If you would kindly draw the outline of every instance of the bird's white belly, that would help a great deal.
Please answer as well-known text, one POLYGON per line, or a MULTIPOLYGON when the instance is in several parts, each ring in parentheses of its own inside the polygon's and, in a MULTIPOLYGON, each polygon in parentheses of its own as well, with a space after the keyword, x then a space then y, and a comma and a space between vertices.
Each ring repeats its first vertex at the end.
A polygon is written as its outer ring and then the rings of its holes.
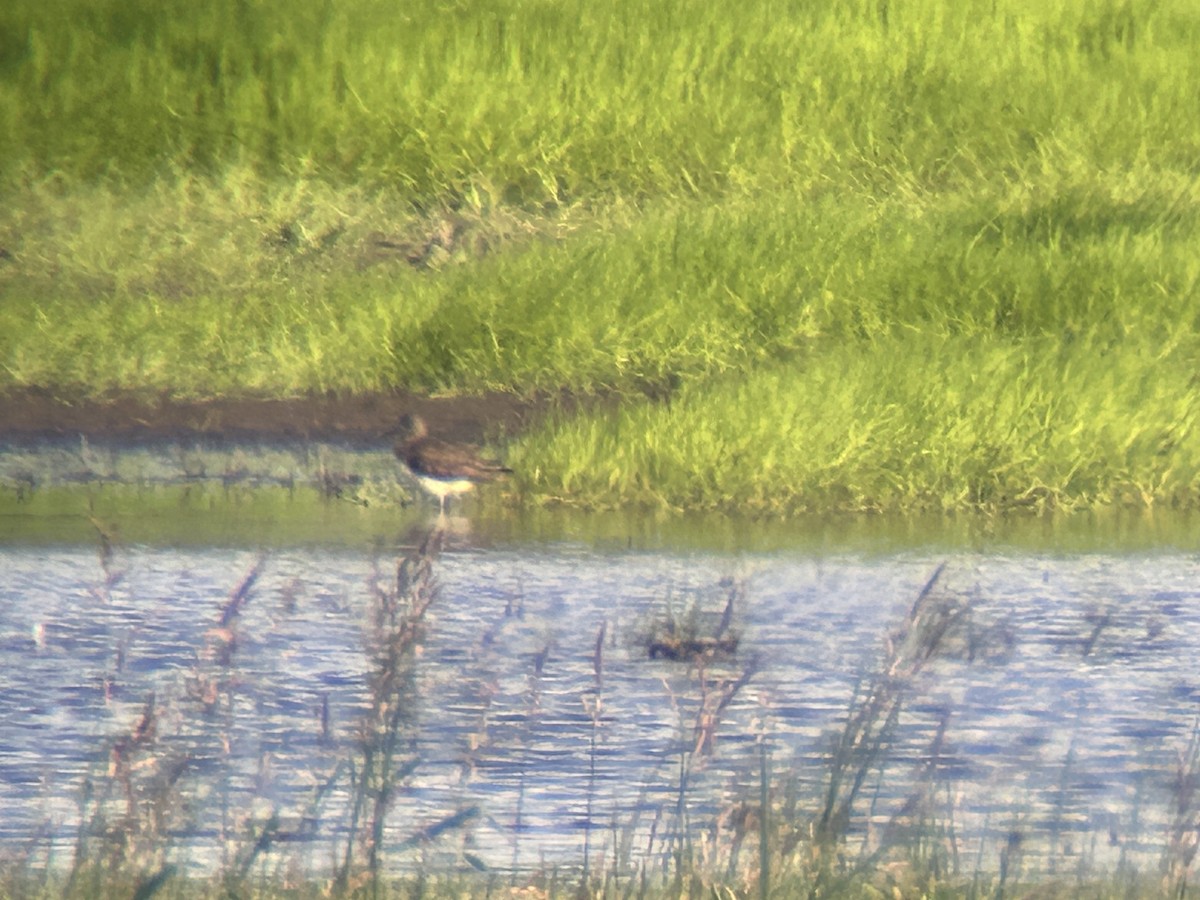
POLYGON ((418 476, 418 480, 425 489, 440 499, 453 495, 457 495, 469 492, 475 487, 475 482, 468 479, 442 479, 425 476, 418 476))

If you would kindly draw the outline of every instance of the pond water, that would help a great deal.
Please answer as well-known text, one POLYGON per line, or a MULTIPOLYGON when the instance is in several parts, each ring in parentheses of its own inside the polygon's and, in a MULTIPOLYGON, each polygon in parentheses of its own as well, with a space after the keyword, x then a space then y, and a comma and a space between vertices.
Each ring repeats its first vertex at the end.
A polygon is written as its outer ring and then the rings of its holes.
MULTIPOLYGON (((961 858, 993 860, 1013 834, 1054 865, 1153 865, 1161 855, 1173 812, 1172 776, 1200 715, 1200 554, 1154 538, 1087 544, 1062 529, 1059 542, 1037 540, 1040 524, 1021 540, 996 539, 995 524, 913 543, 888 529, 825 523, 800 539, 747 523, 691 523, 686 540, 662 538, 661 526, 559 525, 542 518, 519 534, 486 518, 454 522, 433 568, 439 591, 430 607, 401 731, 400 763, 411 766, 386 820, 394 860, 523 869, 595 858, 661 859, 682 830, 701 842, 729 840, 735 811, 756 802, 765 757, 777 801, 790 793, 798 819, 817 814, 829 776, 831 744, 932 573, 944 566, 931 593, 966 613, 954 645, 903 685, 904 701, 887 754, 852 812, 855 843, 884 842, 918 792, 961 858), (648 654, 646 640, 669 620, 715 634, 731 596, 736 652, 698 666, 648 654), (449 819, 454 827, 411 850, 412 837, 449 819)), ((113 742, 135 729, 153 693, 157 730, 150 757, 188 761, 162 796, 177 796, 169 830, 179 854, 204 866, 274 813, 292 839, 272 852, 319 871, 348 820, 347 763, 358 744, 373 662, 367 650, 373 585, 391 585, 397 556, 430 525, 427 520, 372 519, 347 542, 340 507, 304 540, 255 541, 239 530, 228 540, 139 540, 139 517, 122 519, 122 538, 106 556, 74 515, 66 542, 46 540, 46 520, 9 518, 0 556, 0 850, 69 856, 85 800, 123 772, 113 761, 113 742), (231 592, 257 564, 260 572, 237 617, 220 622, 231 592)))

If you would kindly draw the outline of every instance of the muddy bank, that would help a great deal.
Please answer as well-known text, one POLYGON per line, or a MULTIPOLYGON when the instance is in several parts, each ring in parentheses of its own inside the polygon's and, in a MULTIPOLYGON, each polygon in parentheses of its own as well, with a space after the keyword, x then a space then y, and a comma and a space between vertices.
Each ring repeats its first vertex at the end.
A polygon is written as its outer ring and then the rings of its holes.
POLYGON ((408 499, 413 491, 393 496, 399 468, 391 452, 400 417, 409 411, 421 414, 439 438, 470 443, 504 443, 560 403, 549 398, 530 400, 499 393, 475 397, 434 398, 401 392, 360 396, 314 396, 277 399, 229 398, 194 400, 125 395, 102 399, 69 400, 38 389, 0 394, 0 498, 23 500, 40 486, 92 484, 165 485, 215 481, 227 485, 312 485, 327 493, 373 503, 408 499))
POLYGON ((476 397, 433 398, 404 392, 353 396, 324 395, 276 399, 230 398, 183 400, 164 397, 121 395, 103 399, 71 399, 43 390, 31 389, 0 394, 0 440, 24 444, 81 437, 94 441, 153 442, 200 438, 219 441, 283 442, 334 440, 357 444, 383 444, 392 440, 399 418, 408 411, 421 414, 429 424, 432 432, 445 439, 476 442, 513 434, 527 427, 556 402, 550 398, 524 399, 500 392, 476 397))

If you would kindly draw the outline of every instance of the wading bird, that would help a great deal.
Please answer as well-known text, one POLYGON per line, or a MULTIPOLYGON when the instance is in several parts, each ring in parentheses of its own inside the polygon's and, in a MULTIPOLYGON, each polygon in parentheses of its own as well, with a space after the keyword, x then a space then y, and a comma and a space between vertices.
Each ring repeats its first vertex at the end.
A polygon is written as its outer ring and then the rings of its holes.
POLYGON ((490 482, 512 470, 495 461, 481 458, 472 447, 443 441, 429 436, 426 424, 418 415, 406 414, 400 421, 401 438, 394 449, 396 455, 425 491, 438 498, 441 513, 445 513, 448 496, 468 493, 480 483, 490 482))

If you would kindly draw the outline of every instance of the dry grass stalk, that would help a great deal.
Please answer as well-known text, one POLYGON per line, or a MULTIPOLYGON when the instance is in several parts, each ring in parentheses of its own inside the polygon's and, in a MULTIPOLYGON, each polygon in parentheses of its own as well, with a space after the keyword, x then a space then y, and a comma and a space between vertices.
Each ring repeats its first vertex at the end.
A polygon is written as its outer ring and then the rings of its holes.
POLYGON ((1178 757, 1172 779, 1171 817, 1163 863, 1163 891, 1166 896, 1183 898, 1188 892, 1188 883, 1193 863, 1200 844, 1200 723, 1194 727, 1187 747, 1178 757))
POLYGON ((700 690, 700 702, 693 731, 695 741, 692 750, 693 755, 701 757, 711 756, 716 750, 717 732, 723 713, 741 690, 750 682, 757 670, 758 660, 752 659, 736 679, 709 679, 706 674, 706 667, 702 660, 697 668, 697 680, 700 690))
POLYGON ((868 776, 884 759, 912 680, 937 653, 943 638, 965 610, 961 605, 941 601, 931 593, 944 568, 940 565, 924 586, 899 632, 889 638, 881 671, 856 698, 832 754, 829 783, 823 808, 815 823, 814 838, 818 845, 840 844, 847 834, 853 809, 868 776))
MULTIPOLYGON (((171 861, 173 834, 184 832, 190 817, 184 791, 184 777, 193 767, 189 751, 165 750, 158 740, 167 707, 151 692, 131 727, 110 742, 105 772, 87 782, 81 803, 80 829, 76 843, 73 864, 62 891, 67 895, 89 895, 112 890, 114 885, 127 885, 132 896, 145 900, 160 891, 172 878, 177 868, 171 861)), ((206 717, 218 707, 221 696, 229 692, 237 642, 236 621, 249 599, 263 564, 259 559, 229 595, 214 627, 205 633, 205 648, 185 682, 187 696, 198 703, 206 717)), ((269 846, 274 828, 260 828, 251 845, 238 852, 235 865, 221 875, 228 889, 233 890, 259 855, 269 846)), ((113 568, 114 537, 94 521, 101 538, 101 563, 106 575, 106 591, 120 578, 113 568)), ((227 735, 221 743, 228 747, 227 735)))
MULTIPOLYGON (((384 831, 387 816, 397 790, 419 765, 419 759, 407 748, 408 724, 417 698, 416 665, 424 638, 426 614, 439 592, 433 570, 433 561, 441 547, 442 532, 434 529, 414 552, 398 561, 394 586, 389 589, 377 583, 372 586, 366 649, 372 666, 367 679, 369 702, 359 726, 355 754, 349 765, 352 791, 351 835, 334 881, 334 891, 346 891, 355 886, 368 886, 374 894, 381 889, 384 831)), ((458 812, 407 841, 401 848, 424 842, 474 816, 458 812)))

